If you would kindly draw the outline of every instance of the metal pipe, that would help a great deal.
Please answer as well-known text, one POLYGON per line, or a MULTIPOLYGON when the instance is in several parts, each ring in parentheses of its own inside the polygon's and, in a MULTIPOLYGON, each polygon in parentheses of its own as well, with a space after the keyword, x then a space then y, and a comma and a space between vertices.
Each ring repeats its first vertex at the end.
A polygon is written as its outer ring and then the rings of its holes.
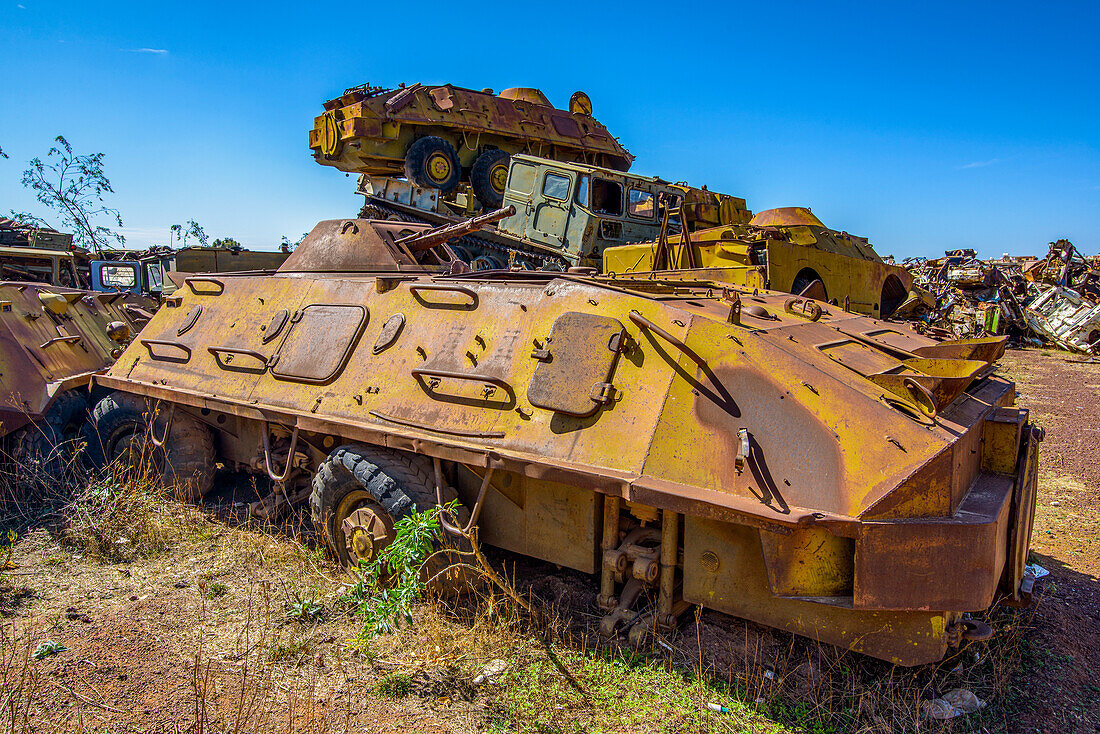
POLYGON ((600 596, 598 601, 601 607, 610 608, 614 606, 611 602, 614 596, 615 579, 613 570, 605 563, 603 558, 608 552, 617 548, 619 544, 619 521, 621 498, 616 495, 605 495, 604 502, 603 529, 601 541, 601 589, 600 596))
MULTIPOLYGON (((468 535, 475 525, 480 515, 491 479, 495 471, 495 467, 487 466, 485 475, 482 479, 482 483, 469 520, 465 528, 460 528, 451 525, 440 512, 439 518, 442 526, 447 532, 456 535, 468 535)), ((439 457, 433 457, 433 467, 434 471, 437 505, 443 508, 444 502, 442 487, 442 480, 441 463, 439 457)))
POLYGON ((675 572, 678 560, 679 542, 679 514, 674 511, 665 509, 662 514, 662 520, 659 589, 657 619, 658 623, 664 626, 670 626, 676 623, 673 617, 673 596, 675 588, 675 572))

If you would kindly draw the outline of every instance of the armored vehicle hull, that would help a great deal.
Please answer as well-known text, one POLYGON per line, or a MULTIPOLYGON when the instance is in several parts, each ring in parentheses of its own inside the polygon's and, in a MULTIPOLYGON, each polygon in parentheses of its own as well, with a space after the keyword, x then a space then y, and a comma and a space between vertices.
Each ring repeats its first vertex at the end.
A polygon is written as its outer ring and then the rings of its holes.
POLYGON ((53 451, 59 442, 74 437, 89 415, 88 389, 91 376, 107 369, 151 315, 152 301, 125 294, 107 294, 53 287, 44 283, 0 282, 0 436, 8 439, 8 453, 20 464, 41 463, 52 473, 65 459, 53 451))
POLYGON ((325 102, 325 113, 316 118, 308 141, 317 162, 343 171, 388 176, 404 176, 417 185, 435 188, 447 194, 462 181, 469 181, 478 199, 492 209, 501 205, 510 154, 526 152, 557 160, 590 163, 626 171, 634 159, 591 113, 591 101, 581 92, 574 94, 568 110, 555 109, 539 90, 522 88, 503 90, 499 95, 446 85, 428 86, 417 84, 396 89, 363 86, 347 90, 341 97, 325 102))
POLYGON ((631 642, 642 643, 649 630, 672 628, 683 611, 697 604, 909 666, 938 660, 949 647, 986 632, 965 614, 986 610, 1000 593, 1019 597, 1035 499, 1037 430, 1014 404, 1014 384, 992 373, 1004 340, 936 343, 910 331, 819 302, 703 281, 675 283, 523 271, 444 275, 426 256, 439 240, 400 223, 347 220, 321 223, 276 274, 189 278, 98 384, 116 391, 96 412, 113 431, 122 415, 154 424, 155 436, 167 436, 167 478, 198 496, 211 487, 214 463, 268 475, 288 495, 310 492, 313 515, 333 552, 347 563, 374 557, 397 516, 458 491, 483 542, 599 576, 604 633, 616 634, 629 623, 631 642), (636 607, 648 592, 657 600, 649 613, 636 607))
POLYGON ((754 288, 779 290, 812 297, 844 306, 850 311, 886 319, 905 301, 912 286, 912 277, 906 269, 883 261, 866 239, 829 229, 806 208, 792 207, 760 212, 748 222, 690 232, 686 239, 678 234, 633 244, 607 248, 603 252, 603 271, 675 280, 704 278, 754 288))

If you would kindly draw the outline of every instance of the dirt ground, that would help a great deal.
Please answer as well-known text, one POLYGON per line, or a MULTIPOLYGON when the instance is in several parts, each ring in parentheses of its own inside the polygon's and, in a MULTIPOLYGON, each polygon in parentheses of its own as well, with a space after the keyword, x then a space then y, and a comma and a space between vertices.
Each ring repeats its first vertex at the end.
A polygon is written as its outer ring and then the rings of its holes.
MULTIPOLYGON (((1030 350, 1008 352, 1000 370, 1018 383, 1019 401, 1046 430, 1032 558, 1051 574, 1036 584, 1037 601, 1029 611, 997 611, 990 617, 999 635, 1013 640, 1011 649, 970 650, 940 665, 907 671, 856 656, 812 649, 804 640, 708 612, 687 623, 656 655, 689 686, 696 677, 714 681, 699 696, 711 696, 727 683, 731 699, 746 701, 745 716, 706 713, 680 719, 659 707, 616 725, 584 712, 582 705, 515 677, 513 689, 471 686, 470 678, 493 658, 508 658, 517 671, 545 661, 536 644, 501 611, 418 612, 417 625, 363 647, 348 644, 360 625, 341 596, 347 583, 295 529, 258 529, 233 520, 248 490, 224 487, 202 512, 184 512, 172 523, 172 543, 165 551, 104 563, 58 541, 56 516, 24 521, 0 595, 0 729, 7 731, 181 732, 262 731, 344 732, 613 731, 933 731, 1100 732, 1100 475, 1100 365, 1075 363, 1073 354, 1030 350), (891 715, 882 704, 889 696, 927 698, 962 681, 989 702, 981 715, 937 725, 897 713, 916 709, 920 700, 901 702, 891 715), (66 648, 35 662, 26 654, 48 639, 66 648), (316 619, 292 619, 304 601, 325 609, 316 619), (819 684, 825 666, 841 684, 835 698, 819 684), (871 693, 894 685, 897 694, 871 693)), ((560 649, 594 681, 605 671, 584 666, 601 644, 593 634, 595 579, 506 554, 492 555, 497 564, 520 580, 517 587, 566 619, 560 649)), ((676 706, 705 709, 705 701, 687 697, 676 706)), ((645 690, 644 695, 670 698, 667 690, 645 690)))

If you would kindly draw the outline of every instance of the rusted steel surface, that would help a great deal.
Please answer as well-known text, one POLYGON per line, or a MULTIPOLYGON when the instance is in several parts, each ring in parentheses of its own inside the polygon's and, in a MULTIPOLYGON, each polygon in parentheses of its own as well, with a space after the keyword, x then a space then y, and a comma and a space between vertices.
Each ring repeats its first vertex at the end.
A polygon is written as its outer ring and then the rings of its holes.
MULTIPOLYGON (((821 302, 791 310, 787 295, 705 281, 668 281, 522 271, 445 275, 432 253, 394 250, 394 224, 357 220, 321 224, 275 276, 219 275, 219 288, 179 289, 144 330, 143 338, 175 347, 168 355, 134 344, 97 383, 161 402, 209 427, 223 464, 260 472, 290 459, 260 437, 278 427, 282 447, 295 432, 298 480, 306 483, 331 449, 349 441, 440 460, 445 481, 474 509, 483 541, 600 575, 607 634, 642 618, 636 604, 646 587, 659 594, 660 625, 695 603, 908 665, 937 660, 959 636, 964 613, 986 609, 999 589, 1015 595, 1034 502, 1034 432, 1014 403, 1014 385, 988 369, 1003 344, 937 343, 910 330, 821 302), (352 250, 371 248, 357 262, 392 262, 391 272, 338 272, 352 250), (881 385, 881 375, 902 375, 900 386, 881 385)), ((631 626, 631 642, 644 635, 646 624, 631 626)))
POLYGON ((344 95, 324 103, 325 112, 316 119, 308 141, 317 162, 350 172, 400 175, 408 146, 416 139, 426 135, 445 138, 457 152, 462 166, 469 167, 486 149, 498 149, 510 154, 524 152, 558 160, 593 163, 620 170, 628 170, 634 158, 591 114, 591 106, 571 104, 569 110, 555 109, 538 89, 509 89, 496 94, 448 85, 434 86, 415 84, 404 88, 392 89, 365 86, 347 90, 344 95))
POLYGON ((151 300, 126 294, 109 294, 61 288, 39 283, 0 281, 0 436, 6 435, 40 418, 59 395, 70 389, 87 386, 91 376, 108 368, 143 324, 127 306, 155 308, 151 300))

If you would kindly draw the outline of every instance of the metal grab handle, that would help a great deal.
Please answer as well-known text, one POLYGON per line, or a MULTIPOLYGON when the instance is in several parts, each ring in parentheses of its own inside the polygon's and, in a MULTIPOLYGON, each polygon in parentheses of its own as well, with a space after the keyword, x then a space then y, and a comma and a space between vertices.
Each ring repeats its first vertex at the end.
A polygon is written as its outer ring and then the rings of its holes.
POLYGON ((629 315, 630 320, 640 327, 652 332, 667 342, 674 346, 702 368, 707 366, 705 360, 681 340, 646 318, 636 311, 631 311, 629 315))
POLYGON ((415 368, 411 370, 411 375, 418 380, 423 377, 448 378, 497 386, 514 395, 514 389, 502 378, 491 375, 453 371, 415 368))
MULTIPOLYGON (((409 287, 410 292, 415 295, 420 292, 424 291, 457 293, 466 296, 471 299, 470 308, 476 308, 479 304, 479 295, 474 289, 464 286, 441 284, 416 284, 409 287)), ((459 304, 452 304, 455 306, 461 305, 459 304)))
POLYGON ((173 403, 170 407, 167 417, 163 437, 158 441, 153 430, 153 424, 155 423, 156 407, 150 416, 150 440, 153 445, 162 449, 167 442, 176 405, 173 403))
POLYGON ((276 482, 283 482, 289 477, 293 467, 295 451, 299 435, 299 429, 297 425, 294 428, 291 435, 291 442, 288 453, 287 465, 281 475, 276 475, 271 466, 271 455, 269 433, 269 423, 265 421, 263 425, 262 437, 263 443, 265 466, 266 472, 271 479, 276 482))
POLYGON ((189 287, 192 292, 196 295, 208 295, 215 296, 220 295, 224 292, 225 286, 223 281, 211 277, 199 276, 186 278, 185 282, 189 287), (207 283, 218 287, 216 292, 200 290, 195 287, 195 283, 207 283))
POLYGON ((268 361, 268 357, 255 351, 241 348, 214 346, 208 346, 207 349, 217 360, 219 354, 223 353, 243 356, 255 359, 261 362, 266 368, 268 361))
POLYGON ((83 341, 83 337, 79 335, 68 335, 66 336, 60 336, 52 338, 38 346, 41 350, 58 343, 78 343, 83 341))
POLYGON ((146 347, 149 353, 150 358, 161 361, 182 362, 186 362, 190 360, 192 352, 189 346, 176 342, 163 340, 145 339, 141 339, 140 344, 146 347), (163 355, 159 356, 153 350, 153 346, 161 346, 174 348, 185 352, 185 356, 181 359, 163 355))
MULTIPOLYGON (((487 466, 477 498, 468 523, 465 528, 459 528, 450 524, 440 512, 439 519, 443 529, 454 535, 466 536, 475 526, 480 515, 485 497, 492 477, 495 471, 495 467, 487 466)), ((444 505, 442 483, 441 463, 439 457, 433 457, 433 463, 437 504, 441 509, 444 505)))

